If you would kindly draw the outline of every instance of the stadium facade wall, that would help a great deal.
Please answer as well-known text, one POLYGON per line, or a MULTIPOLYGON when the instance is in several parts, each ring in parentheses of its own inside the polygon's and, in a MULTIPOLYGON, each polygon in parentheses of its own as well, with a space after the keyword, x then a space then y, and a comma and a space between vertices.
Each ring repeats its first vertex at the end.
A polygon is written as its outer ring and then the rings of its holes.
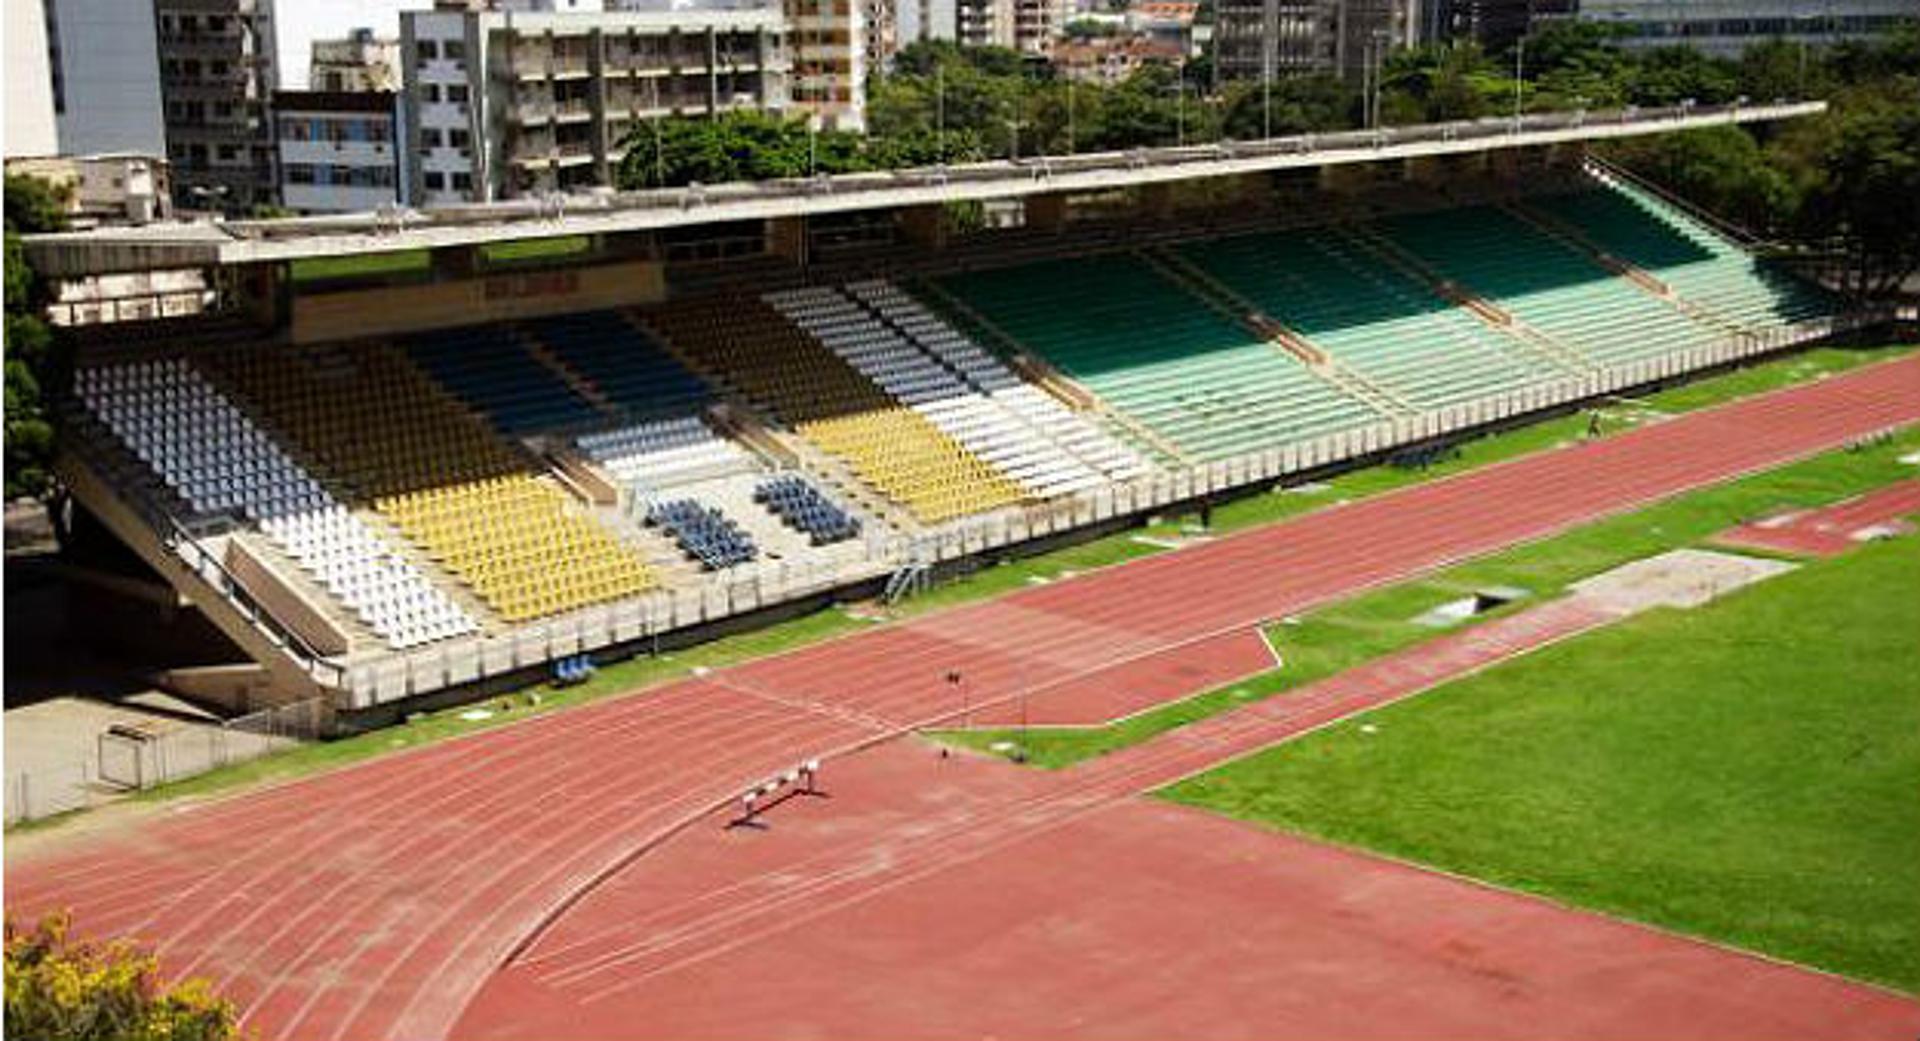
POLYGON ((664 266, 657 261, 633 261, 580 268, 537 269, 464 280, 296 296, 292 301, 289 338, 296 344, 421 331, 480 322, 501 321, 656 303, 666 297, 664 266))

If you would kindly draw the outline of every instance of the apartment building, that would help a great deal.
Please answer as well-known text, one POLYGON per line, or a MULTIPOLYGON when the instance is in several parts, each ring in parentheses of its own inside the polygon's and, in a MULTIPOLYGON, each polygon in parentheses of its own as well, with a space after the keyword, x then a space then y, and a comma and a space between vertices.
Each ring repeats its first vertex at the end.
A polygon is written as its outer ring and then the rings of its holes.
POLYGON ((277 81, 273 0, 154 0, 167 157, 172 165, 176 198, 185 207, 241 213, 276 201, 278 188, 270 104, 277 81))
POLYGON ((1417 43, 1422 25, 1420 0, 1217 0, 1214 36, 1217 73, 1224 79, 1255 79, 1319 73, 1334 74, 1359 83, 1382 53, 1417 43))
POLYGON ((995 46, 1015 49, 1030 55, 1050 57, 1074 10, 1071 0, 956 0, 956 39, 964 46, 995 46))
POLYGON ((303 214, 362 212, 396 204, 403 198, 398 93, 381 91, 277 91, 274 97, 281 205, 303 214))
POLYGON ((347 37, 338 39, 315 39, 311 44, 308 84, 309 90, 327 92, 400 91, 401 83, 398 40, 377 38, 372 28, 353 29, 347 37))
POLYGON ((610 183, 629 136, 652 118, 753 109, 786 110, 792 65, 787 19, 779 9, 645 11, 500 8, 442 1, 434 10, 401 12, 401 50, 404 85, 399 116, 407 144, 405 197, 417 205, 435 206, 586 189, 610 183))

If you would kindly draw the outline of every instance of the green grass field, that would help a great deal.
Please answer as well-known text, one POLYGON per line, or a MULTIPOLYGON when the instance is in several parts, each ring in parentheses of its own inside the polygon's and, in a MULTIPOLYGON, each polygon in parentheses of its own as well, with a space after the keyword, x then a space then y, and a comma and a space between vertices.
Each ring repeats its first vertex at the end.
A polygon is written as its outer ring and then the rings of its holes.
POLYGON ((1812 564, 1693 611, 1659 610, 1537 653, 1212 771, 1164 792, 1171 799, 1707 937, 1920 993, 1920 539, 1905 538, 1812 564))
POLYGON ((1490 586, 1516 586, 1530 591, 1529 599, 1474 618, 1473 625, 1560 594, 1572 583, 1637 559, 1697 543, 1748 518, 1782 508, 1831 503, 1916 474, 1897 457, 1920 448, 1920 431, 1909 431, 1883 444, 1859 451, 1838 451, 1687 495, 1438 572, 1432 576, 1384 588, 1307 613, 1294 624, 1271 625, 1267 635, 1287 663, 1285 667, 1102 727, 1034 729, 1024 736, 1014 729, 945 730, 935 736, 957 745, 1011 756, 1024 747, 1028 763, 1046 767, 1063 767, 1121 748, 1252 700, 1278 695, 1444 633, 1410 620, 1430 608, 1490 586))
MULTIPOLYGON (((559 690, 539 685, 523 695, 488 699, 488 705, 509 707, 483 722, 459 719, 459 708, 424 714, 407 725, 303 747, 142 792, 135 798, 152 802, 210 794, 258 783, 288 779, 630 692, 682 677, 695 666, 717 667, 821 641, 872 626, 873 622, 835 608, 660 657, 641 656, 607 665, 588 683, 559 690)), ((1389 651, 1431 631, 1398 623, 1423 606, 1402 612, 1392 598, 1443 600, 1455 595, 1451 571, 1416 590, 1390 591, 1314 615, 1304 626, 1279 631, 1296 669, 1170 706, 1113 730, 1050 733, 1035 742, 1036 760, 1059 765, 1142 739, 1252 697, 1272 694, 1389 651)), ((1463 444, 1457 457, 1423 470, 1377 467, 1333 477, 1321 493, 1266 492, 1220 506, 1214 512, 1215 531, 1237 530, 1292 517, 1343 499, 1357 499, 1548 448, 1582 436, 1584 417, 1561 417, 1463 444)), ((1169 515, 1147 525, 1042 554, 1007 561, 949 580, 928 593, 884 612, 889 618, 907 617, 1012 592, 1038 581, 1048 581, 1166 551, 1136 538, 1177 534, 1196 518, 1169 515)), ((1912 345, 1858 349, 1824 348, 1780 358, 1609 408, 1608 433, 1628 429, 1647 414, 1683 412, 1896 357, 1917 349, 1912 345)), ((978 731, 962 739, 983 746, 996 738, 978 731)), ((47 827, 67 818, 57 817, 8 829, 47 827)), ((425 253, 392 255, 408 258, 424 267, 425 253)))
POLYGON ((290 267, 292 281, 299 284, 377 277, 389 278, 406 275, 425 275, 430 265, 429 250, 417 249, 353 256, 305 258, 293 261, 290 267))

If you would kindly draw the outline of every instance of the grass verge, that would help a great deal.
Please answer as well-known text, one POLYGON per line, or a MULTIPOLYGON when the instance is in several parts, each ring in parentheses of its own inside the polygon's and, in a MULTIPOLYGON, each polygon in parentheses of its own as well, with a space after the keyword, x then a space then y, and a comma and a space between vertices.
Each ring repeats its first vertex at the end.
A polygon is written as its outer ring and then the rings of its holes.
POLYGON ((1920 686, 1920 541, 1908 537, 1816 563, 1691 611, 1658 610, 1383 708, 1333 727, 1222 767, 1165 791, 1168 798, 1810 964, 1920 993, 1920 686))
POLYGON ((1267 635, 1286 663, 1285 667, 1105 726, 1019 730, 1005 728, 939 732, 936 737, 957 745, 1011 756, 1024 749, 1028 763, 1046 767, 1063 767, 1128 746, 1246 702, 1285 693, 1379 657, 1438 637, 1444 632, 1411 621, 1416 616, 1437 605, 1494 585, 1527 589, 1531 597, 1464 623, 1476 624, 1562 593, 1572 583, 1631 561, 1699 542, 1746 519, 1782 508, 1820 505, 1856 495, 1915 474, 1897 458, 1920 447, 1920 429, 1858 451, 1842 450, 1696 492, 1440 571, 1432 576, 1380 589, 1312 611, 1288 624, 1270 626, 1267 635))

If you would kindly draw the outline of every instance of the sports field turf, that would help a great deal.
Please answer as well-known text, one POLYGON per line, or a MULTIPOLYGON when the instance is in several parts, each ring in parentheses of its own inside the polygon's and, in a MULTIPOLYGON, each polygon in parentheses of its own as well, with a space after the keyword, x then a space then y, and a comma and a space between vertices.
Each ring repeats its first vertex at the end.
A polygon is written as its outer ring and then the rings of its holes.
MULTIPOLYGON (((939 738, 977 749, 1024 750, 1028 761, 1040 766, 1062 767, 1130 745, 1245 702, 1283 693, 1443 634, 1411 620, 1434 606, 1492 586, 1519 587, 1530 595, 1501 611, 1515 610, 1560 594, 1569 584, 1631 561, 1700 542, 1745 520, 1783 508, 1831 503, 1916 474, 1898 458, 1920 448, 1920 431, 1909 431, 1878 445, 1857 451, 1838 451, 1584 526, 1540 542, 1520 546, 1443 571, 1431 577, 1385 588, 1316 610, 1288 624, 1271 625, 1268 636, 1286 663, 1283 668, 1103 727, 1033 729, 1024 735, 1010 728, 940 733, 939 738)), ((1476 624, 1503 612, 1491 612, 1475 619, 1476 624)))
POLYGON ((1920 992, 1920 594, 1920 539, 1905 538, 1812 564, 1693 611, 1657 610, 1228 765, 1167 790, 1169 798, 1907 989, 1920 992))

